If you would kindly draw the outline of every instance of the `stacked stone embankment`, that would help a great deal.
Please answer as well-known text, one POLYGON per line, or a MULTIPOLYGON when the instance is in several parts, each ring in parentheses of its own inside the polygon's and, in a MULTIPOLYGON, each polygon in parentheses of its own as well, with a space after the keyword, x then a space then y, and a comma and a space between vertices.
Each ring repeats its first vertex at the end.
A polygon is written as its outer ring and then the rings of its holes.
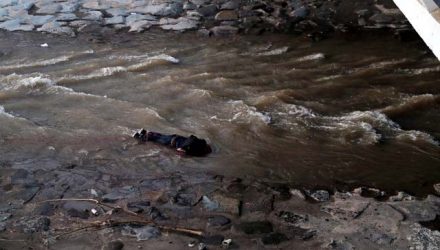
POLYGON ((112 0, 68 0, 64 1, 54 0, 0 0, 0 29, 11 31, 36 31, 74 36, 90 25, 109 26, 118 30, 125 29, 131 32, 142 32, 152 28, 158 28, 163 30, 180 31, 196 30, 205 35, 228 35, 240 33, 260 34, 264 32, 314 33, 323 36, 334 31, 347 31, 353 28, 369 29, 388 28, 399 30, 412 29, 407 21, 391 0, 335 1, 311 0, 276 0, 272 1, 260 0, 131 0, 124 1, 112 0))

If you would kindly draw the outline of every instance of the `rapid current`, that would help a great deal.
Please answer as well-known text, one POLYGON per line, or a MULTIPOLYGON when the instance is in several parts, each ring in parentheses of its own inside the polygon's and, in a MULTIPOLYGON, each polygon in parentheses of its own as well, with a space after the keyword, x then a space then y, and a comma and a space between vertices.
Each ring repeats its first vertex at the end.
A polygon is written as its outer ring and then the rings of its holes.
POLYGON ((92 173, 118 174, 126 177, 180 171, 204 171, 236 177, 248 176, 303 186, 347 186, 366 185, 421 194, 429 192, 434 182, 440 182, 440 63, 419 42, 403 43, 386 36, 367 36, 352 40, 336 38, 314 43, 299 37, 276 35, 253 37, 242 36, 224 39, 199 37, 194 34, 148 33, 135 35, 119 34, 109 37, 105 43, 92 43, 85 39, 60 37, 29 33, 4 33, 0 34, 0 164, 2 168, 22 168, 47 171, 75 166, 87 168, 92 173), (141 127, 164 133, 193 134, 206 139, 213 145, 214 152, 206 158, 181 157, 172 150, 154 144, 138 145, 130 135, 141 127))

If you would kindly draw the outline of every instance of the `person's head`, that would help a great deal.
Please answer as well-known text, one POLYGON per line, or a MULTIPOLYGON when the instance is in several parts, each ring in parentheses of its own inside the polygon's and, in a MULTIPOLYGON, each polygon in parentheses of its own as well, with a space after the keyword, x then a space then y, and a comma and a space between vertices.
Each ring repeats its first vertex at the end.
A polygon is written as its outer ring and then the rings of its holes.
POLYGON ((183 144, 180 148, 184 150, 185 154, 195 156, 203 156, 208 154, 212 152, 211 148, 204 139, 200 139, 193 135, 191 135, 183 144))

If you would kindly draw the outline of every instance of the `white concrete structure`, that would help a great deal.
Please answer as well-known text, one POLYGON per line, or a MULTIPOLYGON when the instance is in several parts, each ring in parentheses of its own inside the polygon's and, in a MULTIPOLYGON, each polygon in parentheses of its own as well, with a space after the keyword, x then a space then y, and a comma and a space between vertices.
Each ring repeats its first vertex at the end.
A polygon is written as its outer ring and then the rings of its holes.
POLYGON ((415 29, 435 55, 440 61, 440 0, 394 0, 395 3, 404 14, 415 29))

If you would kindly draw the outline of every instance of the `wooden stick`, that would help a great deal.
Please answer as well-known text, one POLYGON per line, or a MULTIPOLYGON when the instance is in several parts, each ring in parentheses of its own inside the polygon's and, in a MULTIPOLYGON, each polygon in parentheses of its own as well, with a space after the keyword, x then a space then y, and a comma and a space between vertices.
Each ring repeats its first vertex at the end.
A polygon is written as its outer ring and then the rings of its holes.
MULTIPOLYGON (((103 203, 98 200, 94 199, 64 198, 66 199, 56 199, 46 200, 39 203, 49 202, 70 201, 82 201, 91 202, 113 209, 120 209, 124 212, 128 214, 136 217, 141 220, 129 221, 107 221, 111 227, 117 225, 135 223, 141 224, 148 225, 152 224, 161 229, 175 232, 184 233, 197 236, 202 236, 203 232, 199 230, 189 229, 188 228, 172 227, 159 225, 151 220, 145 220, 145 218, 133 212, 120 207, 113 206, 103 203)), ((54 237, 60 237, 64 235, 87 229, 92 227, 103 226, 103 221, 97 221, 92 223, 96 224, 86 227, 80 228, 68 233, 59 235, 54 237), (95 225, 98 224, 100 225, 95 225)))

